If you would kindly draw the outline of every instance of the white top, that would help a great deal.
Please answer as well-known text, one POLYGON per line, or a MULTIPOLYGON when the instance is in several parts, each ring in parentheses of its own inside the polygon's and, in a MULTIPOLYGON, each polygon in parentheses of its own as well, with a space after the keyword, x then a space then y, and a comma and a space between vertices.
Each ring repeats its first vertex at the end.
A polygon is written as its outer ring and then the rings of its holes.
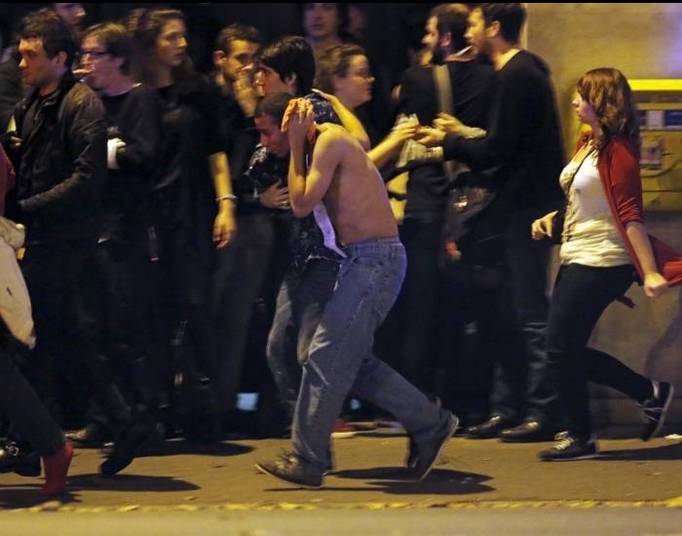
POLYGON ((563 169, 560 180, 564 192, 569 186, 570 180, 574 176, 569 192, 563 239, 560 251, 561 264, 575 263, 594 267, 611 267, 632 264, 618 229, 614 223, 608 202, 604 193, 597 166, 597 153, 594 151, 582 161, 572 161, 563 169))

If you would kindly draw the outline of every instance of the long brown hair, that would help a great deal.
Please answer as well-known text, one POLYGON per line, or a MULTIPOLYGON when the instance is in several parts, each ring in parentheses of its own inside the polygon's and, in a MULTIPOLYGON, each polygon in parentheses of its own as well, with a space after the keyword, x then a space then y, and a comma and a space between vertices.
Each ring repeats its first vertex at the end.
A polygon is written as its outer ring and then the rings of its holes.
MULTIPOLYGON (((132 37, 133 43, 133 52, 132 71, 136 80, 152 87, 156 85, 156 72, 153 65, 156 60, 155 51, 157 39, 162 32, 165 25, 172 20, 185 20, 182 12, 174 9, 160 8, 139 8, 130 12, 126 21, 126 26, 132 37)), ((191 62, 188 55, 182 65, 173 69, 173 78, 176 82, 190 75, 193 70, 191 62)))
POLYGON ((630 86, 625 76, 615 68, 599 68, 588 71, 580 78, 577 84, 577 90, 581 97, 590 104, 599 120, 604 136, 599 140, 595 140, 597 148, 600 152, 614 137, 622 136, 626 138, 639 154, 641 144, 637 110, 630 86))

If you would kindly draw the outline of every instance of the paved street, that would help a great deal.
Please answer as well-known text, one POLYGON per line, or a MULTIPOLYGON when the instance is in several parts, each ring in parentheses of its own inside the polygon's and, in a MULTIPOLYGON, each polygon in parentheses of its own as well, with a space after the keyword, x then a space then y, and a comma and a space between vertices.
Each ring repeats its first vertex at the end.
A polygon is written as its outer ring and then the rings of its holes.
POLYGON ((203 533, 240 534, 487 534, 485 528, 498 527, 497 533, 526 534, 531 527, 542 533, 576 534, 598 528, 594 534, 682 534, 682 441, 660 438, 645 444, 637 440, 603 440, 601 459, 578 462, 546 464, 535 461, 536 452, 548 444, 503 445, 493 440, 477 441, 455 438, 448 443, 444 458, 428 478, 420 483, 412 482, 403 466, 406 446, 405 437, 367 436, 335 440, 336 472, 325 479, 325 488, 317 491, 298 489, 256 472, 254 462, 273 457, 289 443, 284 440, 236 441, 201 447, 180 441, 169 441, 135 462, 114 479, 98 476, 99 451, 78 449, 72 468, 70 482, 71 495, 62 501, 40 502, 37 492, 41 479, 0 474, 0 524, 13 528, 13 534, 50 534, 61 523, 77 534, 75 522, 98 527, 97 534, 103 536, 128 526, 136 534, 196 533, 200 525, 203 533))

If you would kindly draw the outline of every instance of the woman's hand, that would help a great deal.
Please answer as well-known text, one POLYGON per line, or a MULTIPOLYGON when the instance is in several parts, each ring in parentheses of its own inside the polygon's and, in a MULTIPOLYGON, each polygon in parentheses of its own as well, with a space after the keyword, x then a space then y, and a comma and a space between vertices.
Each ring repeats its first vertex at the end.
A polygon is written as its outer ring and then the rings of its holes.
POLYGON ((392 147, 399 148, 407 141, 415 137, 419 128, 417 123, 404 122, 394 127, 387 137, 386 140, 392 147))
POLYGON ((214 221, 213 234, 213 240, 217 248, 221 249, 233 242, 236 235, 237 227, 233 208, 229 209, 224 209, 219 211, 214 221))
POLYGON ((259 202, 265 207, 273 209, 287 210, 290 206, 288 189, 286 186, 282 187, 278 181, 259 195, 259 202))
POLYGON ((657 298, 668 290, 668 281, 658 272, 653 272, 646 275, 644 281, 644 291, 647 297, 654 299, 657 298))
POLYGON ((534 240, 540 240, 546 237, 548 238, 552 238, 552 230, 554 218, 557 216, 558 211, 553 211, 538 219, 533 222, 531 228, 531 235, 534 240))

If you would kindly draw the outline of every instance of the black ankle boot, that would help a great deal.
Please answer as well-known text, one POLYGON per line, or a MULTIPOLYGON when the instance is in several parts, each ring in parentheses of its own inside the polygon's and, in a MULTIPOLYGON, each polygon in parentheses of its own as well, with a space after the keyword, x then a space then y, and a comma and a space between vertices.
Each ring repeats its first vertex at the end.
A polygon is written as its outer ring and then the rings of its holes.
POLYGON ((32 477, 39 476, 41 472, 40 458, 38 454, 26 446, 9 439, 6 439, 0 446, 0 473, 6 473, 13 472, 22 476, 32 477))

